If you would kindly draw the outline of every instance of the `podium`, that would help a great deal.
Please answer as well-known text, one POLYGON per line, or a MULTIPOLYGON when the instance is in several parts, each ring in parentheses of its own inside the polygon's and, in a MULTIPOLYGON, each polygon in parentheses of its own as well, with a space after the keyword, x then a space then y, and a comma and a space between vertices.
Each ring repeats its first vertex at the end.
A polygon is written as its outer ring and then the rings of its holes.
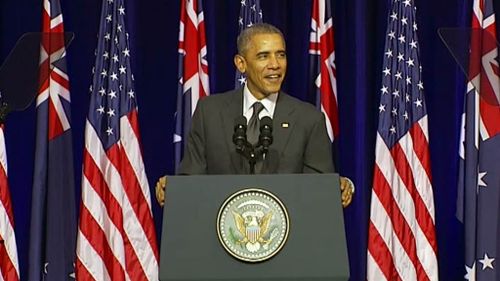
POLYGON ((340 200, 339 178, 337 174, 293 174, 289 175, 216 175, 194 176, 172 176, 167 178, 166 201, 164 209, 160 264, 160 281, 207 281, 211 280, 226 281, 333 281, 348 280, 349 272, 342 207, 340 200), (279 252, 267 260, 253 263, 241 261, 227 252, 219 240, 217 218, 222 205, 233 193, 250 188, 256 188, 264 190, 276 196, 286 208, 289 220, 289 231, 286 241, 279 252))

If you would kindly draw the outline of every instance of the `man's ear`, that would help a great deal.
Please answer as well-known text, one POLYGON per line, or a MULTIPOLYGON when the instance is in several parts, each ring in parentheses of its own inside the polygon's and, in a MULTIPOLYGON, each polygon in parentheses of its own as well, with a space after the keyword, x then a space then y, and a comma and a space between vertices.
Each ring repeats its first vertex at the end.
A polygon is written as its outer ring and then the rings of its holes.
POLYGON ((245 73, 246 69, 246 61, 244 57, 238 54, 236 54, 233 59, 235 66, 241 73, 245 73))

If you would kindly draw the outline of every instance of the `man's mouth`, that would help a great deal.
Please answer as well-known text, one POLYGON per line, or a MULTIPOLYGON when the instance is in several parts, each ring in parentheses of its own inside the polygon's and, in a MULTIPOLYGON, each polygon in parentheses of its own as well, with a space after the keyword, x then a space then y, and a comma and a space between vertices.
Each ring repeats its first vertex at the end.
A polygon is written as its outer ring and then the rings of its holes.
POLYGON ((270 74, 272 75, 267 75, 266 74, 265 79, 273 81, 277 81, 281 79, 282 75, 280 74, 270 74))

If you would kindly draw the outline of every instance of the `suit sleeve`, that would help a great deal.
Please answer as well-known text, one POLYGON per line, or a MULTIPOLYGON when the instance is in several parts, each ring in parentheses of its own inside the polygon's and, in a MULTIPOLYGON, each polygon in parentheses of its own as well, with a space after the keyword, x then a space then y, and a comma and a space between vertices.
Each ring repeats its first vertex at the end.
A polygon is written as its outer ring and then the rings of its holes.
POLYGON ((182 175, 203 174, 207 174, 207 169, 205 133, 205 124, 203 123, 204 107, 203 100, 199 100, 191 121, 191 128, 185 145, 184 154, 179 169, 178 174, 182 175))
POLYGON ((304 168, 303 173, 332 173, 335 171, 333 163, 331 147, 331 143, 327 133, 326 127, 325 118, 323 114, 321 114, 321 117, 315 122, 310 135, 305 149, 304 156, 304 168))

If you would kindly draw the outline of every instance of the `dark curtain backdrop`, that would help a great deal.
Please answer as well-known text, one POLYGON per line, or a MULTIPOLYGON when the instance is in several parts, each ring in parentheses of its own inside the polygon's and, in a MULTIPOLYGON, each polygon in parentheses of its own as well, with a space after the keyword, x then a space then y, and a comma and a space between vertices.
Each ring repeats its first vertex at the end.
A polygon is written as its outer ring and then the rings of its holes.
MULTIPOLYGON (((338 74, 338 97, 340 108, 340 173, 353 179, 357 187, 353 204, 345 210, 346 227, 352 280, 365 280, 367 233, 376 129, 383 49, 388 5, 388 0, 332 0, 335 31, 336 59, 338 74)), ((455 218, 457 159, 460 115, 464 90, 462 75, 438 37, 437 30, 441 27, 463 26, 469 24, 471 1, 441 0, 418 0, 417 4, 418 31, 429 117, 430 143, 435 201, 439 266, 441 280, 460 280, 464 276, 462 258, 463 240, 461 226, 455 218)), ((174 158, 172 141, 177 84, 177 48, 180 0, 127 0, 127 27, 130 34, 133 68, 139 105, 139 114, 145 165, 152 190, 159 176, 173 173, 174 158)), ((75 39, 67 52, 71 88, 76 184, 80 192, 83 133, 88 106, 88 91, 91 81, 101 4, 101 0, 61 0, 66 30, 75 32, 75 39)), ((31 194, 35 129, 35 109, 32 105, 27 111, 11 113, 6 123, 6 141, 9 165, 9 178, 13 203, 20 262, 22 276, 26 278, 27 267, 31 194)), ((288 75, 284 87, 287 92, 303 100, 310 101, 308 71, 308 43, 312 0, 261 0, 265 21, 277 25, 286 34, 289 63, 288 75)), ((233 88, 234 72, 232 57, 236 48, 237 22, 240 0, 205 0, 204 5, 207 34, 211 93, 224 91, 233 88)), ((3 61, 19 36, 27 31, 40 31, 42 0, 1 0, 0 5, 0 59, 3 61)), ((161 210, 155 202, 154 209, 158 234, 160 230, 161 210)), ((498 8, 500 1, 494 1, 498 8)))

